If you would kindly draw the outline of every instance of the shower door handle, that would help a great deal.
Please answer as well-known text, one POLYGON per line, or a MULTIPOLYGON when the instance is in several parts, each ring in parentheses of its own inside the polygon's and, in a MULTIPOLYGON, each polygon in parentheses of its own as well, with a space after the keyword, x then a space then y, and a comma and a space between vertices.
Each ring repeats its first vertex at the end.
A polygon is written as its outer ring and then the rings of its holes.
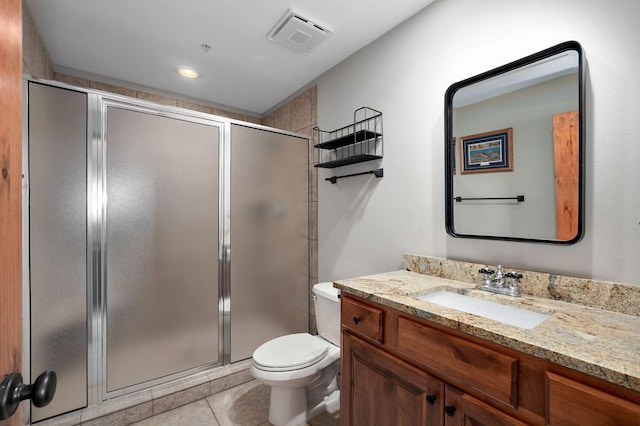
POLYGON ((57 377, 54 371, 46 371, 39 375, 33 385, 27 384, 23 384, 23 380, 20 373, 15 373, 7 375, 2 382, 0 386, 0 421, 9 418, 16 410, 20 402, 26 399, 31 399, 34 406, 39 407, 43 407, 49 404, 54 397, 57 383, 57 377))

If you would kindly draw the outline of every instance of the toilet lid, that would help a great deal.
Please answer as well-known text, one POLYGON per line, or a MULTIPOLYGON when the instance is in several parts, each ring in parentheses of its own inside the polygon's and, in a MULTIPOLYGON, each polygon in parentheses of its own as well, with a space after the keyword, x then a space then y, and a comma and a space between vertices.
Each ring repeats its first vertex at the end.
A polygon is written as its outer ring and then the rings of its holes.
POLYGON ((253 354, 254 363, 258 365, 262 369, 274 371, 282 371, 300 369, 314 364, 324 358, 328 351, 328 343, 307 333, 299 333, 279 337, 269 341, 260 346, 253 354))

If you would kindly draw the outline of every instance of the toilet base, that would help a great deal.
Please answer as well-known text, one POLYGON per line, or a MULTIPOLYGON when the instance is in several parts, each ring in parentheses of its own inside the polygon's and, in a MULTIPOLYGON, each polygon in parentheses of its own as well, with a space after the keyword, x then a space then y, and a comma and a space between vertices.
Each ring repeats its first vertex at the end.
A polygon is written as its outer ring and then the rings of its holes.
POLYGON ((269 414, 269 422, 276 426, 296 426, 305 424, 307 415, 307 401, 305 388, 275 387, 271 387, 271 392, 269 414))
POLYGON ((324 397, 323 401, 319 403, 314 407, 308 411, 307 420, 309 420, 325 412, 333 413, 339 410, 340 402, 340 390, 335 390, 329 395, 324 397))
POLYGON ((272 386, 271 391, 269 415, 269 422, 276 426, 294 426, 303 425, 312 418, 328 410, 335 410, 339 408, 339 392, 338 375, 340 368, 340 360, 336 360, 322 371, 321 375, 305 386, 288 387, 282 386, 272 386))
POLYGON ((339 408, 340 391, 336 390, 326 397, 320 402, 313 407, 308 407, 307 404, 306 392, 300 392, 300 388, 275 388, 271 387, 271 394, 269 416, 269 422, 275 426, 296 426, 303 425, 309 420, 327 411, 336 410, 339 408))

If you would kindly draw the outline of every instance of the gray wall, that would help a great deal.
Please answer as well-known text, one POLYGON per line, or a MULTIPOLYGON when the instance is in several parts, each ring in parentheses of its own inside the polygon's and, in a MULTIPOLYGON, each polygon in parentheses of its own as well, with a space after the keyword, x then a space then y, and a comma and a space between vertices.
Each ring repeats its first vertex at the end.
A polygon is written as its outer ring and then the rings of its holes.
MULTIPOLYGON (((636 144, 640 137, 640 86, 636 71, 640 66, 640 52, 637 48, 640 32, 636 20, 640 13, 640 4, 635 0, 619 0, 613 3, 600 0, 546 0, 513 2, 509 0, 438 0, 421 12, 318 78, 318 123, 320 128, 330 130, 349 123, 354 109, 366 105, 384 112, 385 159, 381 162, 386 174, 382 180, 367 176, 344 179, 333 185, 323 180, 335 171, 320 170, 318 178, 319 279, 323 281, 398 269, 402 253, 406 252, 579 276, 583 277, 640 284, 640 198, 637 184, 640 180, 640 149, 636 144), (584 240, 572 246, 560 246, 451 238, 446 234, 444 220, 444 92, 453 83, 567 40, 576 40, 583 45, 588 63, 586 129, 586 230, 584 240)), ((365 164, 340 168, 339 174, 356 172, 372 167, 365 164)))

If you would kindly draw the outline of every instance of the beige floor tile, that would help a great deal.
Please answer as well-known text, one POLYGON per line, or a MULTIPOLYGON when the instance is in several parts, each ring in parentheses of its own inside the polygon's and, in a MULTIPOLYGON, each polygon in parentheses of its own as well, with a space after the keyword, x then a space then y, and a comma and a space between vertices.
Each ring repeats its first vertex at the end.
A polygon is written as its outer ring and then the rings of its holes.
POLYGON ((265 423, 268 424, 268 414, 270 391, 268 387, 256 381, 252 381, 247 383, 213 395, 207 399, 217 419, 221 426, 257 426, 265 423))
MULTIPOLYGON (((167 425, 176 426, 271 426, 268 419, 270 391, 269 387, 253 380, 249 382, 218 393, 209 397, 146 419, 133 424, 135 426, 163 426, 167 425)), ((339 410, 332 412, 324 413, 310 420, 306 425, 313 426, 338 426, 340 422, 339 410)))
POLYGON ((176 426, 219 426, 209 405, 205 399, 203 399, 184 406, 162 413, 152 417, 133 424, 135 426, 163 426, 167 425, 176 426))
POLYGON ((340 414, 339 410, 337 410, 333 412, 326 412, 315 417, 308 422, 312 426, 340 426, 340 414))

